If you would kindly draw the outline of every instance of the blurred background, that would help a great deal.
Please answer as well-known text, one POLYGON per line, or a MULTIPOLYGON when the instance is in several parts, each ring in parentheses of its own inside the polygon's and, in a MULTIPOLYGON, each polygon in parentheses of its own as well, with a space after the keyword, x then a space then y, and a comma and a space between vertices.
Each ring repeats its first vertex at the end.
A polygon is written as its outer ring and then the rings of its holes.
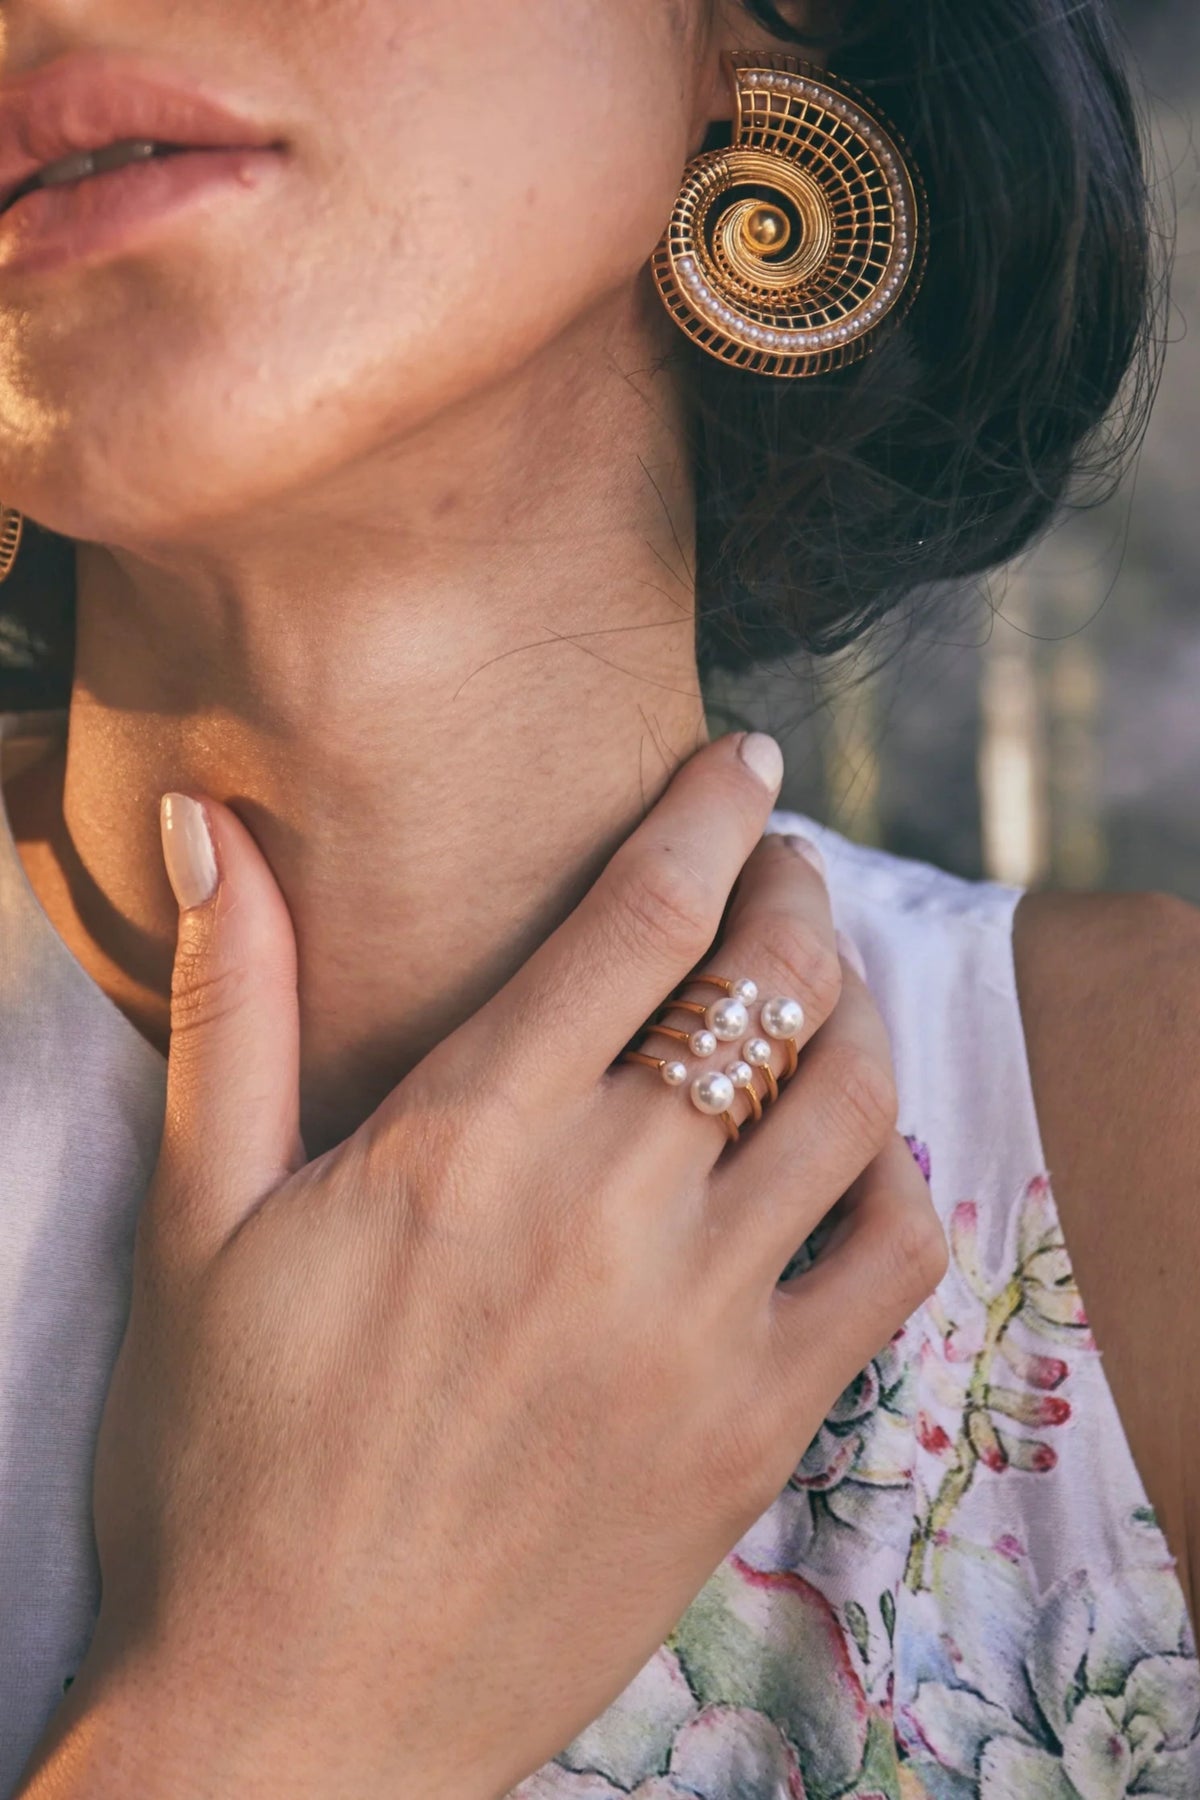
POLYGON ((1118 495, 1102 508, 1072 514, 1032 553, 973 592, 934 599, 902 641, 870 640, 819 666, 792 664, 708 688, 712 729, 753 721, 780 736, 789 768, 780 806, 810 813, 853 838, 933 862, 972 878, 984 876, 1031 886, 1163 889, 1200 902, 1200 488, 1196 480, 1200 411, 1200 9, 1195 0, 1123 0, 1124 23, 1141 61, 1163 211, 1178 219, 1165 375, 1144 449, 1118 495))

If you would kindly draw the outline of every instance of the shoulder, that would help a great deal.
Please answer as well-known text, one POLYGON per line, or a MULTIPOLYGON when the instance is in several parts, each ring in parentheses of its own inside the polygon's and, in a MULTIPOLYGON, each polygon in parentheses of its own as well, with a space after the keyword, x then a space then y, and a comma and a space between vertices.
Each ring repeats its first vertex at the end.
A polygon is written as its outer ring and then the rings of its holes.
POLYGON ((1160 892, 1081 894, 1039 892, 1023 895, 1014 914, 1013 945, 1018 994, 1047 1165, 1072 1261, 1132 1451, 1194 1599, 1200 1579, 1200 1435, 1193 1427, 1200 1353, 1200 1313, 1195 1292, 1200 1263, 1200 907, 1160 892))

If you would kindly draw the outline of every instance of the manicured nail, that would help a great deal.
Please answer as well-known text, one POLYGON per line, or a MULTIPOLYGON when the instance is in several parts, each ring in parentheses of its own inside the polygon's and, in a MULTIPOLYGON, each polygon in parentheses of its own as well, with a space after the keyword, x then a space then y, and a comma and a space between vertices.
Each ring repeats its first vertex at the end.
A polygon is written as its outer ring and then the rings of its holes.
POLYGON ((771 794, 777 793, 782 783, 784 768, 783 753, 777 741, 769 735, 761 732, 748 732, 741 738, 738 754, 771 794))
POLYGON ((827 879, 827 866, 823 853, 817 844, 805 836, 798 834, 786 834, 785 841, 789 847, 805 859, 823 879, 827 879))
POLYGON ((203 806, 189 796, 172 792, 161 796, 160 821, 164 859, 169 880, 181 911, 205 904, 212 896, 218 884, 218 870, 211 836, 203 806))
POLYGON ((836 943, 840 955, 855 971, 862 980, 868 979, 865 964, 857 944, 839 928, 835 934, 836 943))

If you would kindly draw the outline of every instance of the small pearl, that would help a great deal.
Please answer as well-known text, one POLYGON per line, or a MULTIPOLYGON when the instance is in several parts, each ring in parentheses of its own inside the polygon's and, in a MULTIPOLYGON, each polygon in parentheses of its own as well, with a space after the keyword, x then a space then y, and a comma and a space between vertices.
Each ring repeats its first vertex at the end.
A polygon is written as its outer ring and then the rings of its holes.
POLYGON ((719 999, 708 1007, 706 1017, 710 1030, 720 1042, 743 1038, 749 1027, 749 1017, 746 1005, 738 998, 728 996, 719 999))
POLYGON ((743 978, 734 982, 732 991, 734 996, 748 1006, 758 998, 758 991, 757 984, 749 978, 743 978))
POLYGON ((713 1032, 705 1029, 694 1031, 689 1040, 690 1047, 695 1055, 702 1058, 712 1055, 717 1046, 717 1040, 713 1032))
POLYGON ((664 1063, 660 1072, 663 1080, 668 1086, 675 1087, 681 1086, 686 1082, 688 1075, 687 1065, 681 1061, 673 1060, 664 1063))
POLYGON ((713 1070, 696 1077, 691 1084, 690 1092, 693 1103, 700 1111, 713 1115, 725 1112, 732 1105, 736 1091, 730 1078, 722 1072, 713 1070))
POLYGON ((743 1057, 749 1063, 756 1066, 765 1064, 770 1061, 772 1053, 772 1046, 766 1039, 759 1037, 752 1037, 743 1044, 743 1057))
POLYGON ((753 1085, 754 1073, 752 1066, 743 1060, 738 1059, 728 1065, 725 1071, 735 1088, 745 1088, 753 1085))
POLYGON ((760 1022, 765 1033, 772 1038, 782 1040, 795 1037, 803 1028, 805 1020, 804 1010, 800 1002, 794 998, 779 996, 765 1002, 760 1013, 760 1022))

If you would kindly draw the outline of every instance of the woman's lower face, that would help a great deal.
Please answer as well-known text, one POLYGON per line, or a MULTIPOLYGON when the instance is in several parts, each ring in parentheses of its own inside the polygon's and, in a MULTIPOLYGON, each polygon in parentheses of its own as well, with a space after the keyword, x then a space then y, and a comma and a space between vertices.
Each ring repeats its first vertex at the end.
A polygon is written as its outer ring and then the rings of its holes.
POLYGON ((465 0, 451 8, 416 0, 200 0, 167 9, 157 0, 9 0, 4 10, 0 156, 9 152, 23 98, 46 64, 76 58, 73 92, 102 89, 110 139, 140 136, 128 89, 135 77, 174 92, 199 91, 244 123, 243 141, 273 143, 170 202, 112 219, 138 180, 181 182, 181 170, 107 169, 0 216, 0 496, 62 534, 138 549, 201 541, 217 521, 232 532, 391 453, 442 414, 524 367, 571 325, 638 282, 673 202, 681 170, 707 127, 715 48, 707 0, 465 0), (44 246, 31 240, 51 205, 93 222, 44 246))

